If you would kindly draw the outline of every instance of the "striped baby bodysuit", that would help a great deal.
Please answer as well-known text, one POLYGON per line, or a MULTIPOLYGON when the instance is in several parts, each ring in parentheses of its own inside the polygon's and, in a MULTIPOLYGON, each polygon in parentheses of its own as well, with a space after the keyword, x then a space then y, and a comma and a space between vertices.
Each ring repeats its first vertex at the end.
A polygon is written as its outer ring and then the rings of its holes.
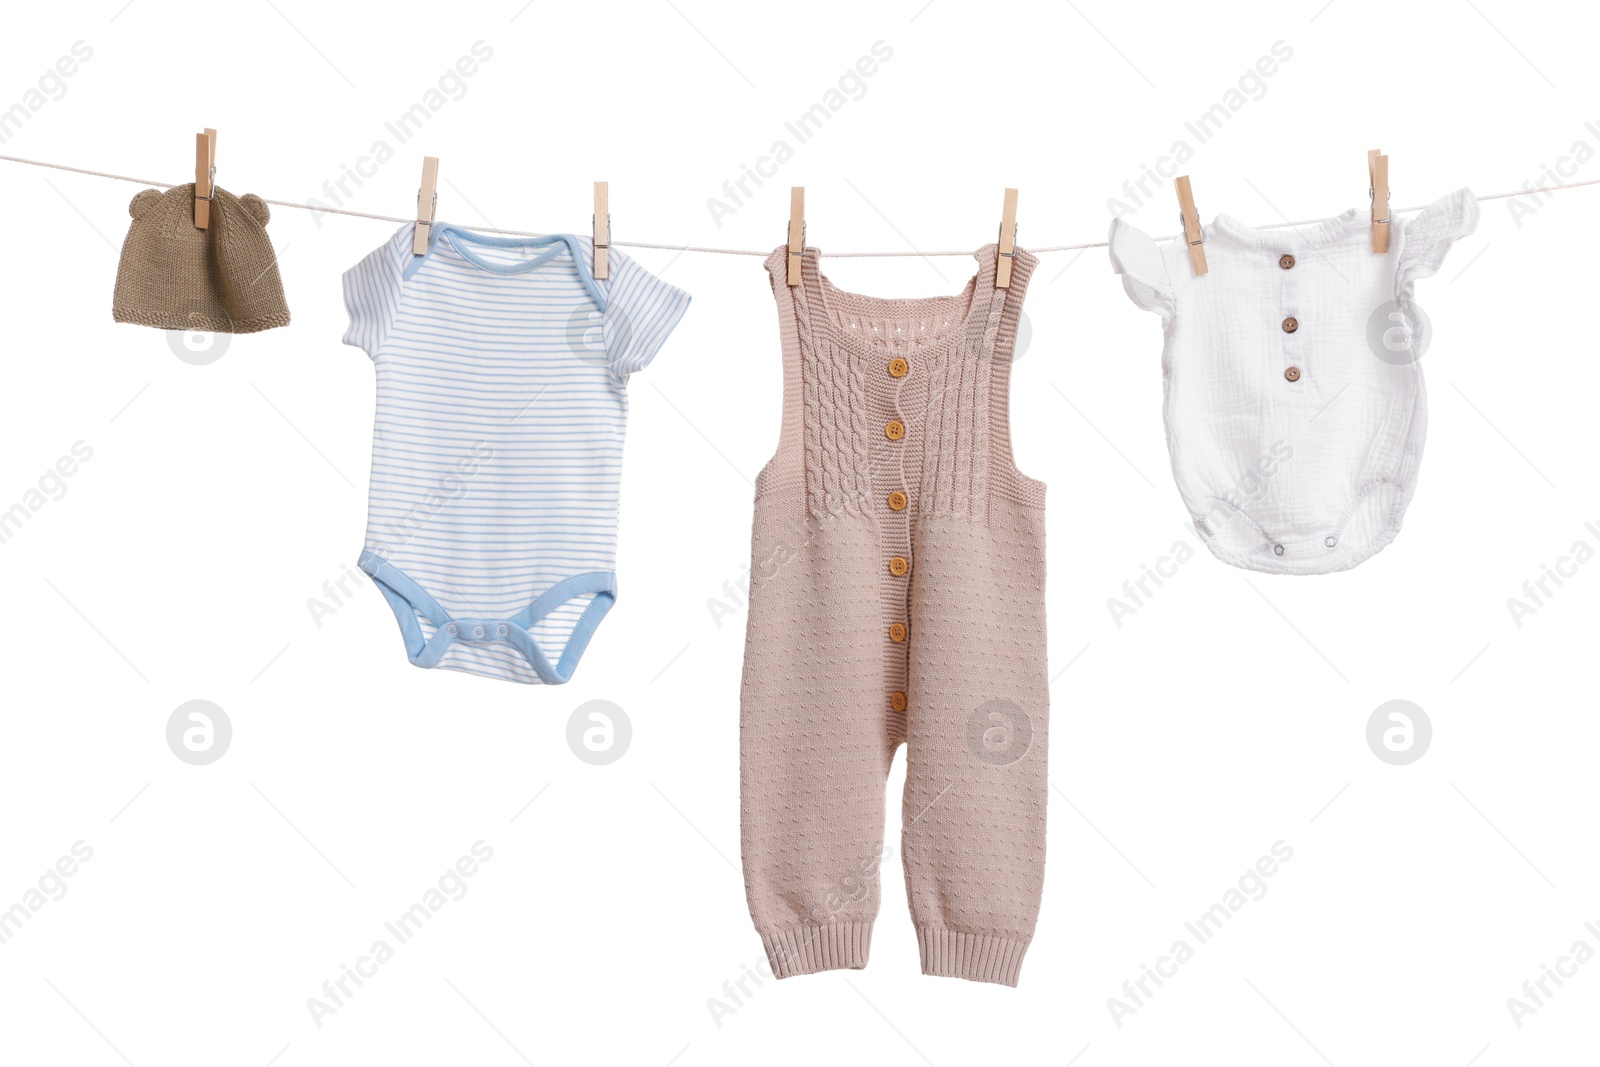
POLYGON ((610 279, 592 276, 592 242, 568 234, 528 238, 479 234, 444 223, 432 226, 426 255, 412 254, 413 226, 408 224, 343 276, 349 323, 343 342, 363 349, 376 365, 377 397, 367 529, 359 566, 375 581, 396 615, 410 662, 525 683, 559 684, 569 680, 597 625, 616 600, 615 557, 627 379, 650 362, 689 304, 689 297, 612 249, 610 279))

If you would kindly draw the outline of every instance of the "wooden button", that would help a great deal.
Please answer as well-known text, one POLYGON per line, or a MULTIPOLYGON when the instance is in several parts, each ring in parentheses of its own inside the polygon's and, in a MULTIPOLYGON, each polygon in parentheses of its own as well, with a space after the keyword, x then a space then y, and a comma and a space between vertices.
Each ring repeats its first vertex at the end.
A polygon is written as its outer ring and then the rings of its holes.
POLYGON ((909 704, 905 692, 896 691, 890 694, 890 705, 892 709, 897 712, 904 712, 909 704))
POLYGON ((1297 367, 1291 366, 1285 370, 1284 377, 1290 382, 1294 382, 1299 380, 1301 373, 1297 367))
POLYGON ((1280 257, 1278 263, 1281 268, 1287 270, 1292 268, 1297 264, 1294 256, 1289 254, 1285 254, 1280 257))
POLYGON ((888 633, 891 641, 897 643, 903 642, 906 638, 907 634, 907 629, 902 623, 893 623, 889 628, 888 633))
POLYGON ((901 378, 905 376, 909 373, 910 367, 908 362, 902 358, 895 358, 890 361, 888 365, 888 372, 892 377, 901 378))
POLYGON ((910 568, 909 562, 903 557, 896 556, 890 559, 888 563, 888 569, 894 576, 899 577, 906 575, 910 568))
POLYGON ((885 428, 885 434, 888 439, 892 441, 897 441, 901 439, 905 436, 906 430, 904 423, 898 420, 893 420, 888 423, 885 428))
POLYGON ((1286 317, 1282 323, 1282 328, 1285 333, 1293 333, 1298 330, 1299 324, 1296 318, 1292 317, 1286 317))
POLYGON ((890 493, 887 499, 888 506, 893 510, 897 512, 902 511, 908 506, 908 498, 904 492, 898 491, 890 493))

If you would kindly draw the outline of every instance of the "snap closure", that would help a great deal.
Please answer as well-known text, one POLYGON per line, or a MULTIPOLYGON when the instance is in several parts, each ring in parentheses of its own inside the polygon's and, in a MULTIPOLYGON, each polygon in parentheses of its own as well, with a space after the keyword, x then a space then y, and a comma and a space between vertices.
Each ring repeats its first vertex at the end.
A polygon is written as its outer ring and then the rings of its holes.
POLYGON ((904 358, 893 358, 888 365, 888 373, 895 378, 901 378, 907 375, 910 369, 909 363, 904 358))
POLYGON ((1296 318, 1292 317, 1286 317, 1282 323, 1282 328, 1285 333, 1293 333, 1298 330, 1299 324, 1296 318))
POLYGON ((892 575, 899 577, 903 576, 909 571, 910 567, 909 563, 905 558, 896 556, 891 559, 888 564, 888 568, 892 575))
POLYGON ((888 633, 891 641, 897 643, 903 642, 906 638, 907 634, 907 628, 902 624, 898 622, 890 625, 888 633))
POLYGON ((457 625, 451 624, 448 628, 448 632, 453 636, 459 636, 459 629, 457 625))
POLYGON ((898 491, 891 492, 887 499, 888 506, 893 510, 897 512, 902 511, 908 506, 908 498, 904 492, 898 491))
POLYGON ((905 693, 900 691, 891 692, 890 699, 890 705, 893 711, 904 712, 909 704, 905 693))
POLYGON ((1280 556, 1284 555, 1285 551, 1284 547, 1280 544, 1273 545, 1273 550, 1276 555, 1280 556))
POLYGON ((1283 254, 1278 261, 1280 268, 1287 270, 1293 268, 1296 264, 1295 256, 1288 254, 1283 254))
POLYGON ((498 627, 499 636, 507 636, 509 632, 507 625, 503 624, 498 627))
POLYGON ((904 423, 898 420, 893 420, 888 423, 885 428, 885 434, 888 439, 892 441, 897 441, 901 439, 905 436, 906 430, 904 423))
POLYGON ((478 638, 482 638, 485 632, 483 626, 479 626, 474 628, 474 636, 478 638))
POLYGON ((1301 375, 1300 370, 1296 367, 1291 366, 1284 371, 1284 376, 1288 381, 1293 382, 1298 381, 1301 375))
POLYGON ((1334 536, 1329 536, 1325 538, 1325 545, 1329 548, 1334 548, 1337 544, 1337 538, 1334 536))

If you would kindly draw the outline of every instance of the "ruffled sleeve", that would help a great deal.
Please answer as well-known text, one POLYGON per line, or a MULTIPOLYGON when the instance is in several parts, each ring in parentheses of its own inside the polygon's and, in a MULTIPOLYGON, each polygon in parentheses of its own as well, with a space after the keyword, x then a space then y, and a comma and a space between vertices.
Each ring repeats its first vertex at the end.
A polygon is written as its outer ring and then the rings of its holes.
POLYGON ((1415 217, 1399 223, 1400 239, 1396 269, 1395 289, 1397 298, 1412 298, 1414 282, 1437 273, 1455 241, 1472 233, 1478 224, 1480 213, 1478 200, 1469 188, 1463 188, 1436 200, 1415 217))
POLYGON ((1160 249, 1152 237, 1118 217, 1112 221, 1109 233, 1109 251, 1113 270, 1122 277, 1125 290, 1137 306, 1160 314, 1164 320, 1170 318, 1175 310, 1174 290, 1160 249))

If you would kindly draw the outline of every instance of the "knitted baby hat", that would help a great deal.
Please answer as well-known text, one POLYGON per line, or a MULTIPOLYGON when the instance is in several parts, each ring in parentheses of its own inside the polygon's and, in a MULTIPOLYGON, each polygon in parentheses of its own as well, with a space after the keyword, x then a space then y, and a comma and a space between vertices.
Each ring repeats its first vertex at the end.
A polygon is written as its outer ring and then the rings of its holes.
POLYGON ((162 193, 152 188, 139 192, 128 206, 133 219, 122 249, 113 302, 114 320, 165 329, 244 334, 287 325, 290 320, 273 249, 265 228, 270 213, 265 201, 251 193, 238 197, 214 186, 208 230, 195 227, 193 217, 194 185, 188 182, 162 193))

